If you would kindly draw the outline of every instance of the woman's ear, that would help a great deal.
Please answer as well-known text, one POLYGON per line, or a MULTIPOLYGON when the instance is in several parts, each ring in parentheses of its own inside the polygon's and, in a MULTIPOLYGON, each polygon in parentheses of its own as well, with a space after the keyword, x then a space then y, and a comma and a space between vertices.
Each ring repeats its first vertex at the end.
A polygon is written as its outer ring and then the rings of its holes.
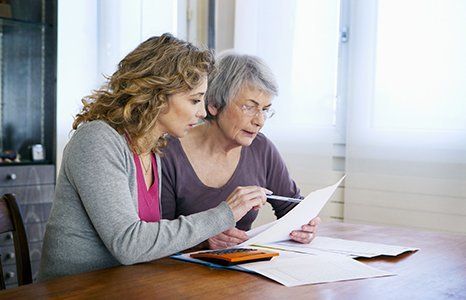
POLYGON ((215 107, 209 104, 207 107, 208 111, 209 111, 210 115, 215 116, 217 116, 218 112, 218 109, 215 107))

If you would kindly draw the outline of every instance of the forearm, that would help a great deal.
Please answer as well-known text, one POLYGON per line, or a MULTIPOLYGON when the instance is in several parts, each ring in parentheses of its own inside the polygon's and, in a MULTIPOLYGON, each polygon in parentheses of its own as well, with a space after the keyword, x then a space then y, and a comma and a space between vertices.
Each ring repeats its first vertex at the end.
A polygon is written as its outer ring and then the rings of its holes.
POLYGON ((200 244, 209 238, 233 226, 234 226, 234 219, 228 206, 224 202, 217 207, 210 210, 188 216, 184 216, 172 221, 164 220, 154 223, 150 223, 140 222, 117 235, 113 238, 109 236, 105 238, 108 242, 109 249, 116 258, 123 264, 131 264, 153 260, 170 255, 200 244))

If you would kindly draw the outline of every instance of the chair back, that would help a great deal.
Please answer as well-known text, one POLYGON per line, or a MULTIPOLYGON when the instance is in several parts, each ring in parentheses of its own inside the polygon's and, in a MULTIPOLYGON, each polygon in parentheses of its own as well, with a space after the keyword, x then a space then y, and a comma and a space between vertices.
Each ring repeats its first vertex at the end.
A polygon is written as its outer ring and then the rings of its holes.
MULTIPOLYGON (((28 242, 24 226, 18 206, 14 194, 6 194, 1 197, 0 204, 0 233, 12 232, 13 236, 16 262, 18 285, 22 285, 32 283, 32 276, 28 242)), ((0 289, 5 289, 5 282, 3 274, 3 269, 0 258, 0 289)))

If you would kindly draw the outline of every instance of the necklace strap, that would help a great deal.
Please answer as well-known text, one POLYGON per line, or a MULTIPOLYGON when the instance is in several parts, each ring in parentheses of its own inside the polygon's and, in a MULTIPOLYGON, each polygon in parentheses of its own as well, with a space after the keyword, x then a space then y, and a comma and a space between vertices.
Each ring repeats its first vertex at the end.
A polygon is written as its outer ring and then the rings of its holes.
POLYGON ((150 156, 151 154, 149 156, 149 163, 147 167, 146 166, 144 163, 144 160, 142 156, 140 154, 139 157, 144 170, 145 175, 146 174, 150 171, 152 164, 152 157, 150 156))

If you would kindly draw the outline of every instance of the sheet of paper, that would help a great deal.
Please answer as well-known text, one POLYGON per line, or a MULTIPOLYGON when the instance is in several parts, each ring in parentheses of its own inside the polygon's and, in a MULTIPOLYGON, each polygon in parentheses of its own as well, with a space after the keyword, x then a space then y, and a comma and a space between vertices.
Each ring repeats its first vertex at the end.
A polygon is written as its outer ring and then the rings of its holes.
POLYGON ((277 221, 276 219, 275 221, 265 224, 262 225, 258 227, 252 229, 247 232, 248 236, 251 237, 258 235, 260 233, 261 233, 269 228, 274 225, 277 221))
POLYGON ((288 258, 280 258, 280 256, 273 260, 268 262, 259 262, 247 264, 243 264, 242 268, 253 271, 278 282, 288 287, 302 285, 358 279, 376 277, 396 275, 389 272, 379 270, 366 265, 348 257, 340 255, 305 255, 300 257, 288 258))
POLYGON ((237 246, 240 247, 255 244, 264 244, 281 241, 288 240, 290 232, 293 230, 299 229, 302 225, 307 223, 318 215, 321 210, 333 194, 344 178, 344 175, 338 182, 331 186, 312 192, 295 207, 284 216, 278 220, 274 221, 272 225, 266 224, 255 230, 249 231, 247 233, 250 239, 237 246))
POLYGON ((395 256, 408 251, 416 251, 420 248, 397 246, 375 243, 363 242, 319 236, 318 236, 309 244, 302 244, 291 241, 285 241, 268 244, 263 246, 279 249, 304 253, 315 254, 321 253, 323 252, 340 254, 353 257, 364 257, 369 258, 381 255, 395 256))

